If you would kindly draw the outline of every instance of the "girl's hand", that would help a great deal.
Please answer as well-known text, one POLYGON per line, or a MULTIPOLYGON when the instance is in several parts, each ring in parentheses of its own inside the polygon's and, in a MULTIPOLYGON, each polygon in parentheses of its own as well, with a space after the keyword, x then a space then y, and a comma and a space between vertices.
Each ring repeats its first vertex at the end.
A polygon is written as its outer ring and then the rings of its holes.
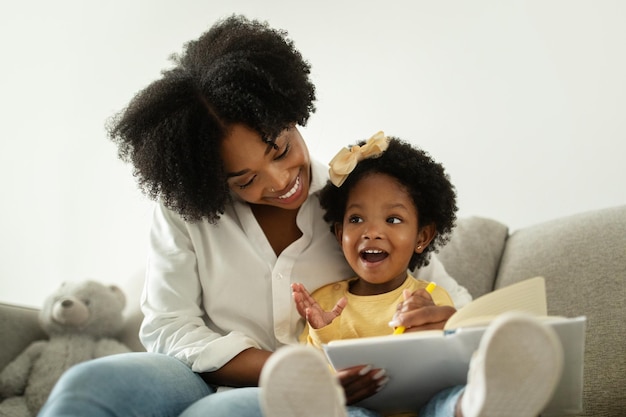
POLYGON ((423 288, 412 293, 406 289, 404 295, 405 300, 399 304, 390 325, 396 327, 401 325, 405 327, 407 332, 435 329, 442 329, 447 321, 457 310, 451 306, 436 306, 433 301, 431 295, 423 288))
POLYGON ((347 304, 347 300, 344 296, 339 300, 332 310, 328 312, 324 311, 318 303, 311 296, 304 286, 298 282, 291 285, 293 298, 295 302, 297 310, 301 317, 305 318, 311 327, 318 329, 330 324, 335 318, 339 316, 347 304))
POLYGON ((347 405, 353 404, 364 399, 369 397, 382 389, 389 380, 383 369, 373 369, 368 365, 361 365, 337 371, 337 376, 344 389, 347 405))

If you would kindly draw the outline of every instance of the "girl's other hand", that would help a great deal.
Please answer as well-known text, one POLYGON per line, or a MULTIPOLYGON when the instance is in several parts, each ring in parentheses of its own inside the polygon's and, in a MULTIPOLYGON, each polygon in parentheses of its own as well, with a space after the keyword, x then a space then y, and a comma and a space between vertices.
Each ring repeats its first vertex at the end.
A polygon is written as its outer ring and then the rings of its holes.
POLYGON ((425 330, 442 329, 447 321, 457 310, 451 306, 436 306, 431 296, 424 288, 411 293, 409 290, 405 290, 403 302, 399 304, 397 310, 392 319, 390 325, 395 327, 402 326, 406 328, 405 332, 409 332, 425 330))

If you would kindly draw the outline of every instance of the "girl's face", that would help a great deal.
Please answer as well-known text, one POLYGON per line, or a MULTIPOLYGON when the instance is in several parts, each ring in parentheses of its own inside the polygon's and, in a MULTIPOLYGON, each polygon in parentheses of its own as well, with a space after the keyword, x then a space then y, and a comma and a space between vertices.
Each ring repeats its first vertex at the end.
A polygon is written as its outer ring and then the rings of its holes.
POLYGON ((377 294, 390 291, 399 287, 405 281, 409 262, 414 252, 422 252, 433 237, 433 227, 424 227, 420 230, 417 210, 405 187, 392 177, 385 174, 374 173, 365 176, 350 190, 347 201, 345 215, 342 224, 336 226, 336 234, 348 262, 357 275, 361 278, 358 283, 360 294, 377 294))
POLYGON ((233 126, 229 134, 221 144, 221 153, 230 189, 243 200, 251 204, 258 204, 269 205, 285 209, 298 209, 307 198, 310 184, 310 160, 307 147, 297 128, 293 126, 281 132, 274 142, 275 147, 262 141, 261 136, 256 132, 240 124, 233 126))

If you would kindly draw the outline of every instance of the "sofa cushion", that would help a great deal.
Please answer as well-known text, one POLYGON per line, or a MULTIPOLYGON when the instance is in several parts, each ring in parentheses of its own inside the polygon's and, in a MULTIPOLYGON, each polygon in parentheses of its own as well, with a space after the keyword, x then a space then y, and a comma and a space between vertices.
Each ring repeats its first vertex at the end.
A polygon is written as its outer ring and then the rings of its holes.
POLYGON ((587 316, 586 346, 585 350, 584 415, 595 416, 622 415, 626 409, 626 338, 623 333, 626 320, 626 217, 626 206, 622 206, 588 212, 554 220, 516 231, 509 238, 501 261, 496 287, 502 287, 537 275, 545 277, 549 314, 573 317, 581 315, 587 316))
POLYGON ((460 284, 467 288, 471 295, 475 298, 493 290, 497 271, 507 238, 508 230, 507 226, 495 220, 481 217, 466 217, 457 220, 457 225, 453 231, 449 243, 442 248, 437 256, 441 261, 449 274, 460 284))

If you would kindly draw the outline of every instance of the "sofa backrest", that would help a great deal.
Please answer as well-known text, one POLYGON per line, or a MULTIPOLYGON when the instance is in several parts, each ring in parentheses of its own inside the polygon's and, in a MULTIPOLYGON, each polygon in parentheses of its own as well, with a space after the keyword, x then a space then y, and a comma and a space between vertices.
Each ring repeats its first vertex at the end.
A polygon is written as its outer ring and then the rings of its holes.
POLYGON ((626 415, 626 205, 579 214, 550 221, 517 231, 509 237, 500 265, 496 284, 498 288, 531 276, 541 275, 545 277, 549 314, 571 317, 583 315, 587 317, 585 356, 584 408, 587 416, 609 416, 626 415))
POLYGON ((450 275, 461 285, 467 288, 471 295, 475 298, 493 290, 501 258, 507 241, 509 230, 507 226, 500 222, 492 219, 480 217, 466 217, 458 219, 450 240, 440 251, 437 255, 450 275))

